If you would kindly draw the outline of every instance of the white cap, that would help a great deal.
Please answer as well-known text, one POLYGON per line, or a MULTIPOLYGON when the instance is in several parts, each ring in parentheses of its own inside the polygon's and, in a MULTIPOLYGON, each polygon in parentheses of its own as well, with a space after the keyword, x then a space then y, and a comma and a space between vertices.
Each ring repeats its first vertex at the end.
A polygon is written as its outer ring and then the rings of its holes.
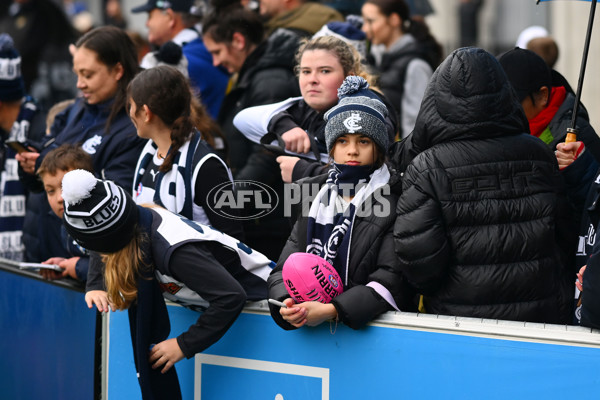
POLYGON ((522 31, 519 35, 516 44, 516 46, 523 49, 527 49, 527 45, 532 39, 549 36, 549 32, 544 27, 540 26, 530 26, 522 31))

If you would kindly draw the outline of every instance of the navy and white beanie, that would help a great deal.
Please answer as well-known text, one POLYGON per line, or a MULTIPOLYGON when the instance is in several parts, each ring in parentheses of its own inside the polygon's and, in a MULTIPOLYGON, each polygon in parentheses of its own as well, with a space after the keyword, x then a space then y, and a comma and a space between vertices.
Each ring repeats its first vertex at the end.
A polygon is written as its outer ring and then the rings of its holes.
POLYGON ((135 227, 139 218, 137 206, 130 196, 123 189, 112 182, 98 179, 88 171, 77 169, 65 174, 62 181, 62 195, 64 202, 64 212, 63 223, 68 233, 84 248, 101 253, 113 253, 122 249, 131 241, 135 233, 135 227))
POLYGON ((362 20, 356 16, 349 15, 346 19, 346 21, 333 21, 327 24, 323 25, 323 27, 312 36, 312 39, 323 36, 333 36, 338 38, 353 46, 358 51, 362 58, 366 58, 367 52, 366 34, 361 30, 362 20))
POLYGON ((326 121, 325 136, 327 151, 330 152, 337 138, 346 134, 361 134, 372 139, 382 152, 386 153, 390 143, 385 121, 388 114, 387 108, 376 94, 368 89, 369 85, 364 78, 357 76, 347 76, 338 91, 339 102, 326 113, 324 117, 326 121))
POLYGON ((180 72, 187 78, 189 78, 188 65, 188 61, 186 57, 183 53, 181 47, 172 41, 168 41, 162 45, 157 51, 147 53, 143 58, 140 64, 140 68, 147 69, 163 65, 169 65, 176 68, 180 72))
POLYGON ((10 102, 19 100, 24 97, 25 93, 24 87, 24 83, 21 72, 21 58, 14 46, 13 39, 7 34, 4 33, 0 35, 0 101, 10 102))

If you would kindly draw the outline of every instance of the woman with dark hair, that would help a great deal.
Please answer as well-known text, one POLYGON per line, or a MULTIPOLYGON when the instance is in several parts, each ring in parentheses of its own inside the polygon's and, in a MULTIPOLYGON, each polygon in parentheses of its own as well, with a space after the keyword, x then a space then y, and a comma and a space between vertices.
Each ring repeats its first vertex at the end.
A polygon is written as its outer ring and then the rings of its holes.
POLYGON ((228 218, 224 215, 235 215, 235 211, 228 206, 218 212, 214 203, 208 203, 212 197, 208 194, 216 187, 230 186, 233 191, 233 185, 231 173, 224 161, 217 156, 205 140, 205 135, 219 130, 218 126, 209 116, 200 102, 192 102, 193 96, 187 80, 176 68, 169 66, 159 66, 142 72, 129 84, 128 95, 129 113, 140 137, 149 139, 138 161, 133 189, 133 197, 137 204, 156 203, 187 218, 212 226, 238 239, 243 240, 243 232, 240 220, 228 218))
MULTIPOLYGON (((133 199, 136 204, 154 203, 194 221, 211 226, 239 240, 243 240, 242 220, 230 218, 239 212, 227 205, 220 207, 216 204, 215 188, 221 188, 222 193, 229 192, 233 196, 233 185, 231 173, 224 161, 218 157, 204 140, 204 132, 214 132, 218 129, 201 104, 194 96, 187 80, 175 67, 164 65, 144 70, 132 80, 128 88, 128 104, 130 117, 136 128, 139 137, 149 139, 138 160, 133 187, 133 199)), ((102 283, 87 286, 86 301, 90 304, 96 304, 99 308, 108 303, 108 295, 102 283)), ((91 275, 103 282, 102 272, 96 263, 91 266, 91 275)), ((264 287, 264 280, 246 276, 245 280, 264 287)), ((247 293, 251 300, 264 299, 264 292, 258 295, 247 293)), ((221 248, 214 248, 218 255, 224 252, 221 248)))
MULTIPOLYGON (((122 187, 129 189, 132 185, 136 160, 145 142, 136 135, 135 128, 126 112, 126 90, 129 83, 139 70, 134 44, 124 30, 114 27, 106 26, 92 30, 80 38, 76 43, 73 50, 73 69, 77 76, 77 87, 81 93, 74 103, 56 116, 44 143, 34 144, 35 151, 21 153, 16 157, 22 170, 21 179, 29 188, 41 190, 41 185, 34 173, 40 165, 45 154, 64 143, 81 144, 82 148, 92 156, 94 171, 99 176, 113 181, 122 187)), ((61 248, 51 241, 61 237, 58 233, 47 231, 53 226, 61 226, 56 223, 46 225, 39 222, 51 211, 43 194, 29 197, 24 232, 24 241, 26 248, 26 256, 33 261, 46 259, 57 255, 53 248, 61 248)))
POLYGON ((371 43, 384 51, 377 53, 373 47, 367 61, 377 69, 379 77, 378 84, 388 100, 393 104, 400 120, 400 138, 406 137, 413 130, 422 97, 430 77, 441 60, 442 52, 441 47, 430 33, 428 28, 423 21, 411 19, 409 7, 404 0, 367 0, 362 7, 362 14, 364 21, 362 29, 366 34, 371 43))
POLYGON ((64 143, 79 143, 94 158, 94 170, 105 178, 113 181, 123 187, 128 188, 132 184, 135 161, 144 143, 135 133, 135 129, 126 112, 126 90, 129 83, 139 70, 134 44, 124 30, 114 27, 107 26, 93 29, 76 42, 73 57, 73 68, 78 77, 77 86, 82 95, 73 104, 57 116, 50 130, 52 143, 48 146, 49 140, 40 145, 42 151, 22 153, 17 159, 25 172, 32 175, 46 153, 64 143))

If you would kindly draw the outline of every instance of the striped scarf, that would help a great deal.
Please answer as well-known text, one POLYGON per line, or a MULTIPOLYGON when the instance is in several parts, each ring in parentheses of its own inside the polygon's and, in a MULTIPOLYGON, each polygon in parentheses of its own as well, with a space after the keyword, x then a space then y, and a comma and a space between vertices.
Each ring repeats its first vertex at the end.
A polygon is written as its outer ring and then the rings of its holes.
POLYGON ((329 173, 329 177, 316 196, 310 207, 307 226, 307 253, 319 255, 333 265, 344 281, 345 286, 348 282, 348 266, 350 251, 352 227, 356 213, 357 208, 379 188, 387 184, 390 178, 390 174, 386 165, 372 172, 372 167, 358 167, 334 164, 329 173), (349 204, 343 199, 342 194, 353 197, 349 204))

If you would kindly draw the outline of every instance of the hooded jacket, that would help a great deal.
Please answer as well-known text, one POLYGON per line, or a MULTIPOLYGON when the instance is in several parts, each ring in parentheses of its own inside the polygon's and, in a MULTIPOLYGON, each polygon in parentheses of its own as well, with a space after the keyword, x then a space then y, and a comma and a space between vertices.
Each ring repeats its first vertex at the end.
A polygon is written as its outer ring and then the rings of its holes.
POLYGON ((453 52, 434 73, 426 91, 413 134, 393 154, 394 163, 401 170, 408 164, 402 179, 402 193, 398 203, 394 232, 395 250, 400 262, 400 270, 424 296, 426 312, 448 315, 568 324, 574 289, 572 271, 567 254, 572 254, 571 241, 562 239, 570 218, 555 157, 542 141, 528 134, 527 119, 501 67, 492 55, 478 48, 463 48, 453 52))

